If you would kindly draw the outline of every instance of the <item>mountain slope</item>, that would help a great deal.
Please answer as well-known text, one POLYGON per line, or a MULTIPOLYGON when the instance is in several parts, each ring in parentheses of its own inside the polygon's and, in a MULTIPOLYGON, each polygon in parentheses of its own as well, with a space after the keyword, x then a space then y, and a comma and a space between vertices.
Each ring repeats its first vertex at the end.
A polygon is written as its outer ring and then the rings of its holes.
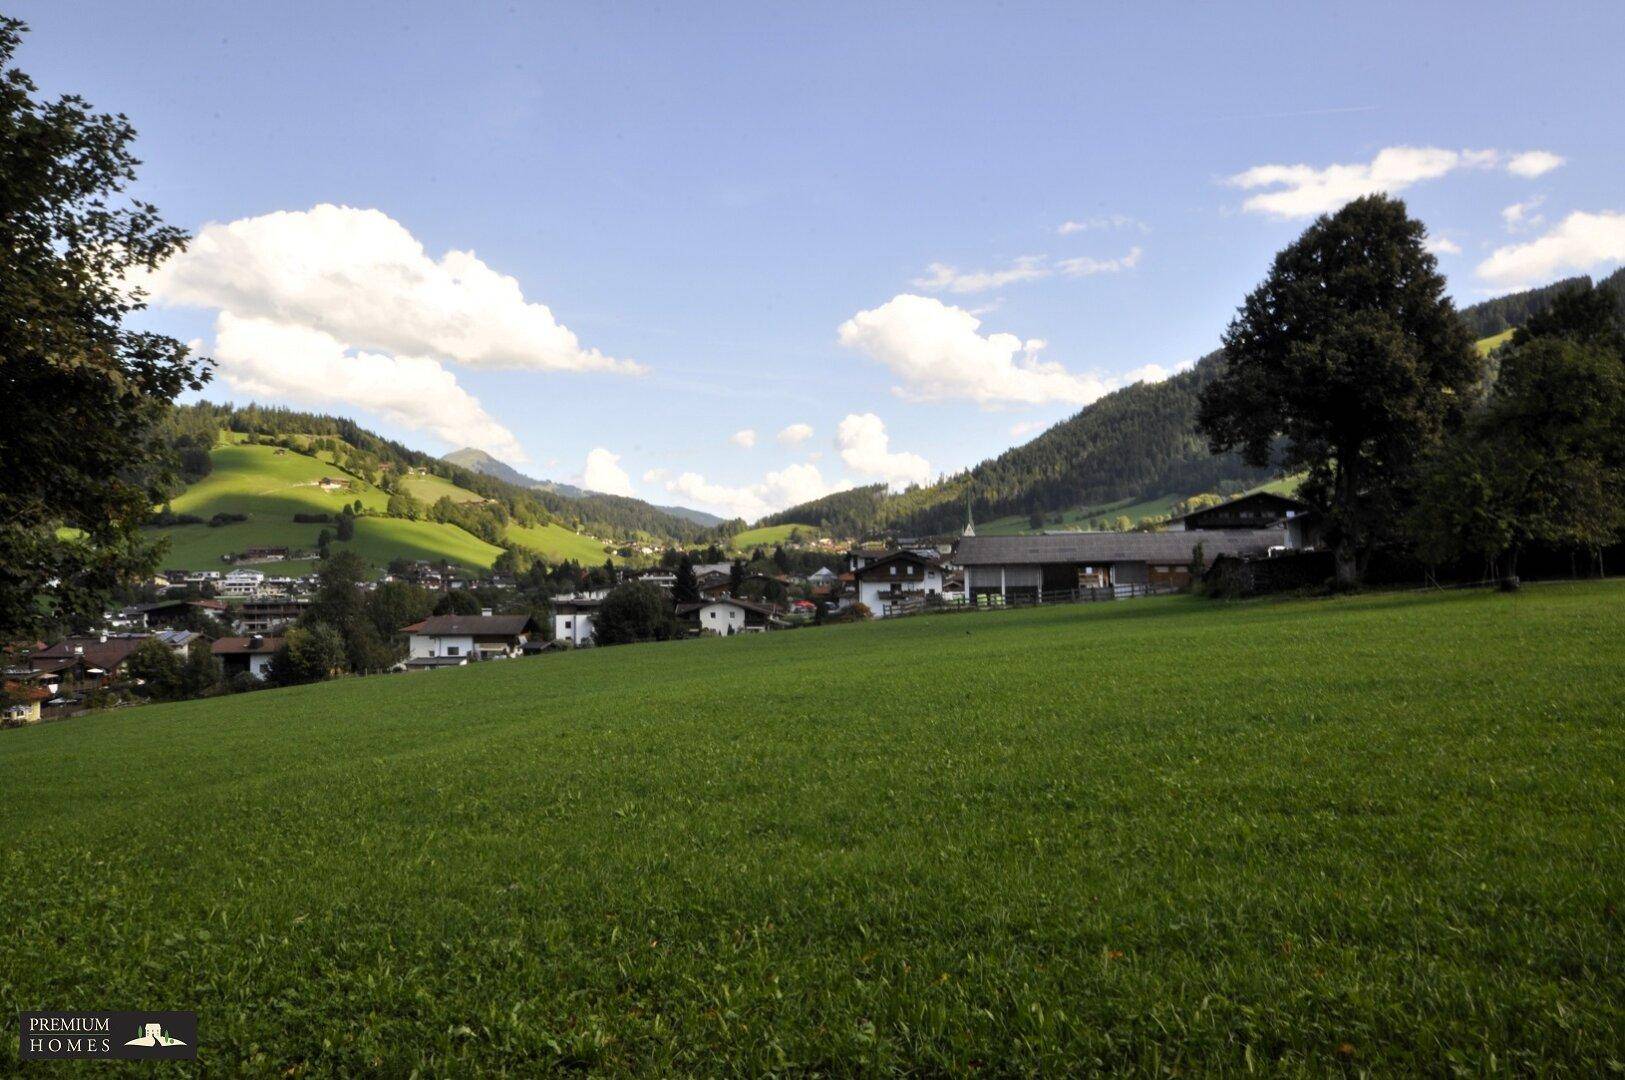
MULTIPOLYGON (((444 455, 442 460, 473 472, 529 489, 550 492, 573 500, 618 499, 627 497, 609 495, 554 481, 537 479, 524 474, 486 452, 475 448, 463 448, 444 455)), ((658 505, 630 498, 629 502, 648 506, 654 510, 705 528, 715 527, 725 522, 721 517, 687 507, 658 505)))
MULTIPOLYGON (((1270 478, 1270 470, 1251 468, 1234 455, 1212 455, 1194 427, 1200 390, 1223 370, 1221 349, 1202 358, 1190 369, 1158 383, 1139 383, 1108 394, 1028 442, 937 483, 891 495, 878 485, 842 492, 765 517, 759 526, 809 522, 850 536, 880 529, 897 533, 943 534, 962 528, 968 507, 980 522, 1010 516, 1073 511, 1120 502, 1150 505, 1208 491, 1239 491, 1270 478)), ((1576 278, 1472 305, 1460 313, 1463 320, 1481 339, 1480 352, 1487 352, 1561 292, 1589 278, 1576 278)), ((1615 288, 1625 309, 1625 269, 1597 282, 1615 288)))

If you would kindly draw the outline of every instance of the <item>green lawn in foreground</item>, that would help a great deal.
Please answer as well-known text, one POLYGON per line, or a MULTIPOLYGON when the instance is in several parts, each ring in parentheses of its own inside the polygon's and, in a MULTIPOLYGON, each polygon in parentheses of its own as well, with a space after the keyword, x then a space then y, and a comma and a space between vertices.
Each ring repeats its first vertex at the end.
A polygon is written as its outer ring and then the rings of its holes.
POLYGON ((817 526, 794 524, 785 525, 767 526, 746 530, 736 534, 730 540, 730 547, 737 551, 749 551, 759 547, 771 547, 790 542, 792 533, 798 533, 804 541, 816 540, 824 534, 817 526))
POLYGON ((99 1007, 115 1002, 200 1011, 200 1068, 219 1074, 529 1075, 564 1066, 615 1073, 1230 1074, 1607 1073, 1619 1062, 1625 1023, 1625 584, 1610 583, 1231 605, 1177 598, 936 617, 747 637, 615 648, 136 709, 0 733, 6 855, 0 980, 9 1009, 99 1007))

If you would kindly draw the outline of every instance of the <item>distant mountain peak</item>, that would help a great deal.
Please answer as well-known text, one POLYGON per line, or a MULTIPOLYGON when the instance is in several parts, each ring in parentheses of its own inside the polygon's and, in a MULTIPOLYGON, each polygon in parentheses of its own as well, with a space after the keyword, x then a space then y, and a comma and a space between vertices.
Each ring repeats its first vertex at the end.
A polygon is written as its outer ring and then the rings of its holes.
MULTIPOLYGON (((603 494, 560 482, 537 479, 522 473, 483 450, 465 447, 444 455, 443 460, 473 472, 492 477, 521 487, 549 491, 570 499, 580 499, 603 494)), ((722 518, 702 511, 680 506, 665 506, 650 504, 659 510, 707 528, 724 523, 722 518)))

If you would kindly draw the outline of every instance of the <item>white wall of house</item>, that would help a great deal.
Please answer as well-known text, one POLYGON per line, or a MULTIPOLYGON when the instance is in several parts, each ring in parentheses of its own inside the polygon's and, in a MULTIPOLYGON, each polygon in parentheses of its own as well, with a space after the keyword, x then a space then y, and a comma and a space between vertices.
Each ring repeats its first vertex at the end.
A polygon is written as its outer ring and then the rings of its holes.
POLYGON ((912 577, 906 574, 906 568, 894 562, 884 569, 897 573, 883 573, 877 576, 866 576, 858 582, 858 600, 867 606, 875 617, 885 617, 888 613, 885 608, 892 601, 888 598, 895 588, 911 597, 942 593, 942 575, 940 569, 926 566, 923 573, 912 577))
POLYGON ((248 671, 255 677, 263 680, 267 677, 274 654, 251 654, 249 658, 248 671))
POLYGON ((699 627, 702 632, 724 635, 742 632, 747 629, 745 610, 734 605, 722 602, 708 604, 699 610, 699 627))
POLYGON ((473 635, 436 635, 412 634, 409 638, 409 656, 413 658, 457 656, 466 657, 475 654, 473 635))
POLYGON ((591 645, 593 637, 592 612, 563 612, 554 614, 554 640, 562 642, 566 642, 574 646, 591 645))

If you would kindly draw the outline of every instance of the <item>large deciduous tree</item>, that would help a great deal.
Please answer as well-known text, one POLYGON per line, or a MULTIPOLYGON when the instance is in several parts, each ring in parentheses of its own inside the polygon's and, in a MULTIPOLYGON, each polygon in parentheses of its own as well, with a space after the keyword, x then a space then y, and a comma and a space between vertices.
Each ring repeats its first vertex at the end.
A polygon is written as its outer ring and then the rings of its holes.
POLYGON ((79 622, 100 611, 107 593, 123 579, 155 568, 156 548, 142 539, 139 526, 163 492, 167 460, 155 425, 180 391, 202 387, 208 367, 173 338, 125 329, 125 318, 143 304, 125 283, 182 248, 185 236, 162 223, 155 207, 123 195, 135 175, 134 130, 124 117, 94 113, 78 96, 39 101, 30 78, 11 64, 25 26, 0 17, 0 399, 6 407, 0 437, 0 641, 13 640, 63 622, 79 622))
POLYGON ((1482 364, 1445 291, 1445 282, 1424 246, 1425 230, 1397 200, 1378 195, 1356 199, 1335 214, 1322 217, 1276 257, 1267 280, 1248 296, 1224 337, 1225 371, 1202 392, 1198 423, 1215 454, 1234 450, 1255 467, 1275 462, 1290 471, 1307 470, 1306 494, 1325 511, 1340 584, 1358 582, 1373 544, 1397 525, 1408 501, 1418 461, 1460 419, 1482 364))
POLYGON ((1464 556, 1480 558, 1487 571, 1499 571, 1505 581, 1515 581, 1519 551, 1530 544, 1587 551, 1596 557, 1625 530, 1625 340, 1612 291, 1583 285, 1565 292, 1543 313, 1530 319, 1514 336, 1512 347, 1501 356, 1499 374, 1485 404, 1459 433, 1441 446, 1423 475, 1422 495, 1410 518, 1422 557, 1440 563, 1464 556))

